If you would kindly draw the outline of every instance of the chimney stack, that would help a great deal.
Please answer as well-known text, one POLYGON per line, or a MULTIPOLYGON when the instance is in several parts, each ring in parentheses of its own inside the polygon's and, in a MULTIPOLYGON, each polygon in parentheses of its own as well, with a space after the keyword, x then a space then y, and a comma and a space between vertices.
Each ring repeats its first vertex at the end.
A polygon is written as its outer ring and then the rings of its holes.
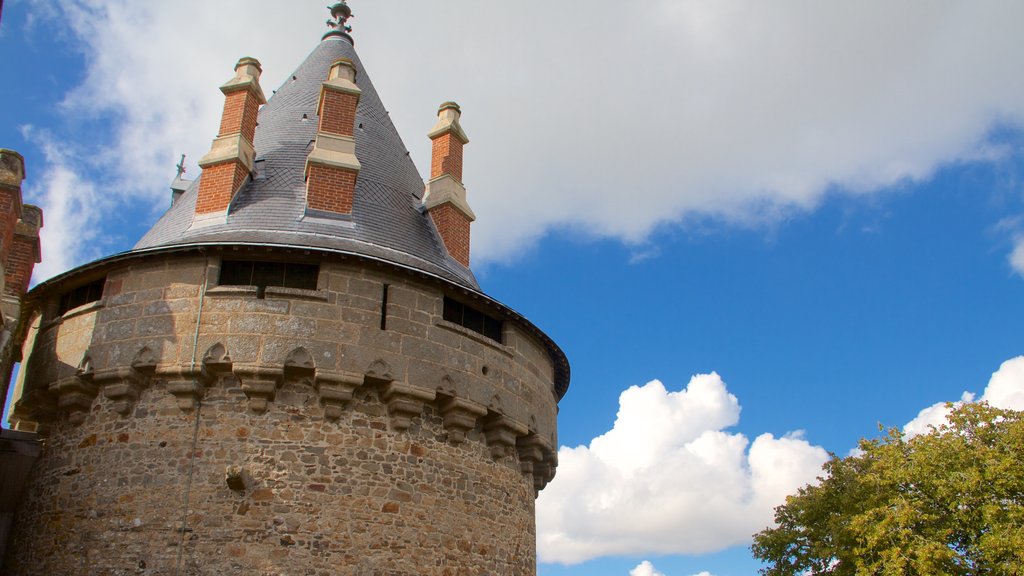
POLYGON ((245 57, 236 64, 234 77, 220 88, 225 95, 225 103, 218 137, 214 140, 210 152, 200 160, 199 166, 203 169, 196 206, 196 222, 218 220, 225 216, 232 200, 253 171, 255 155, 253 144, 259 108, 266 100, 259 81, 263 69, 257 59, 245 57))
POLYGON ((14 242, 16 224, 22 215, 22 200, 21 189, 25 176, 24 158, 16 151, 4 149, 0 149, 0 263, 6 264, 14 242))
POLYGON ((42 212, 40 208, 22 203, 22 184, 25 178, 24 158, 15 151, 0 149, 0 261, 3 271, 0 288, 4 301, 4 316, 11 316, 20 304, 20 299, 28 289, 34 265, 40 261, 40 248, 39 231, 42 226, 42 212), (13 304, 13 308, 7 304, 13 304))
POLYGON ((41 208, 27 204, 23 206, 21 219, 16 223, 13 244, 6 260, 4 273, 5 279, 3 295, 6 297, 20 299, 28 290, 35 264, 41 262, 40 231, 43 225, 43 214, 41 208))
POLYGON ((357 72, 354 63, 346 58, 341 58, 332 64, 327 81, 322 85, 318 108, 319 126, 315 146, 307 159, 306 172, 307 189, 306 216, 336 218, 351 215, 356 182, 361 166, 356 156, 354 133, 358 105, 362 92, 355 83, 357 72))
POLYGON ((423 201, 426 211, 430 214, 450 256, 468 268, 470 261, 470 225, 476 218, 467 201, 465 188, 462 182, 463 160, 463 147, 470 141, 460 125, 461 111, 459 105, 453 102, 446 102, 439 107, 437 123, 428 135, 432 142, 431 180, 427 183, 423 201))

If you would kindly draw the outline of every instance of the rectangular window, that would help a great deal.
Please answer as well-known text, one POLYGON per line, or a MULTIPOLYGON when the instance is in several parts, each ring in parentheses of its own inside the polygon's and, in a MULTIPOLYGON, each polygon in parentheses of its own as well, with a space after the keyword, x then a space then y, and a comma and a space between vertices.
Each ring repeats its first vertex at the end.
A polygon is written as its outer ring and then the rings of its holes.
POLYGON ((91 283, 81 286, 62 295, 58 312, 61 316, 69 311, 89 303, 98 301, 102 298, 105 282, 104 278, 91 283))
POLYGON ((221 266, 219 285, 224 286, 255 286, 259 288, 261 293, 266 287, 278 287, 311 290, 317 290, 319 271, 319 265, 300 264, 279 262, 241 261, 224 260, 221 266))
POLYGON ((444 320, 457 324, 482 335, 501 344, 503 324, 501 320, 490 316, 485 313, 455 300, 445 297, 443 316, 444 320))

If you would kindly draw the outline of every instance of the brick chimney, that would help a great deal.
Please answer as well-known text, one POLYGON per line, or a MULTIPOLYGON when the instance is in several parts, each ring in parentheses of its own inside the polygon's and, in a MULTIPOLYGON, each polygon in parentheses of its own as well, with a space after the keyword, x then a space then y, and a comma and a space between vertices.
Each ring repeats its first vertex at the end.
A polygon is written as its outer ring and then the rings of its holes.
POLYGON ((462 265, 469 267, 470 257, 470 225, 476 218, 466 199, 466 189, 462 183, 463 147, 470 141, 460 125, 461 109, 455 102, 446 102, 439 107, 438 122, 428 135, 432 142, 432 155, 431 178, 427 184, 423 202, 426 210, 431 216, 449 254, 462 265))
POLYGON ((28 289, 35 264, 41 262, 40 231, 43 225, 43 214, 41 208, 27 204, 23 206, 21 219, 16 222, 12 248, 6 260, 4 273, 5 281, 3 295, 7 297, 20 299, 28 289))
POLYGON ((305 177, 307 183, 306 216, 335 218, 342 216, 351 215, 356 181, 361 167, 355 153, 354 131, 358 104, 361 96, 361 91, 355 83, 357 71, 353 62, 345 57, 332 63, 327 81, 322 85, 318 108, 319 126, 315 145, 307 160, 305 177))
POLYGON ((40 248, 39 231, 42 226, 42 211, 38 207, 22 203, 22 183, 25 177, 24 158, 15 151, 0 149, 0 260, 2 264, 3 276, 0 280, 0 289, 4 302, 4 316, 12 315, 20 304, 20 298, 27 291, 35 264, 40 261, 40 248))
POLYGON ((22 213, 22 200, 21 189, 25 176, 24 158, 18 153, 12 150, 0 149, 0 262, 5 264, 13 246, 16 224, 22 213))
POLYGON ((214 140, 210 151, 199 162, 199 166, 203 169, 197 201, 195 223, 218 220, 224 217, 235 195, 253 172, 255 156, 253 143, 259 108, 266 100, 259 81, 263 69, 257 59, 245 57, 236 64, 234 77, 220 88, 225 95, 225 103, 218 137, 214 140))

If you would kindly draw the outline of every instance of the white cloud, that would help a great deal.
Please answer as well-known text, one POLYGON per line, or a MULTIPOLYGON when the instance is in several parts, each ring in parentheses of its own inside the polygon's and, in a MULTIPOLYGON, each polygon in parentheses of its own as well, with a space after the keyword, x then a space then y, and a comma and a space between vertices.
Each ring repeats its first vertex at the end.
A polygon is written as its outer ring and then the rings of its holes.
POLYGON ((47 168, 40 179, 28 179, 23 193, 26 202, 40 206, 44 213, 44 225, 40 237, 43 260, 33 271, 33 278, 47 278, 70 268, 82 257, 98 257, 102 255, 97 240, 99 231, 96 224, 109 207, 109 201, 99 194, 94 184, 83 178, 72 166, 74 162, 67 148, 57 143, 49 133, 36 131, 31 127, 24 127, 22 131, 25 137, 37 145, 43 152, 47 162, 47 168))
POLYGON ((1024 236, 1015 238, 1014 243, 1014 247, 1009 257, 1009 262, 1013 270, 1019 275, 1024 276, 1024 236))
MULTIPOLYGON (((556 226, 639 243, 657 226, 709 215, 740 226, 773 222, 793 211, 813 209, 830 188, 865 194, 900 182, 927 179, 942 164, 999 157, 987 138, 997 124, 1024 125, 1024 76, 1016 73, 1024 42, 1016 24, 1024 18, 1023 3, 933 1, 833 3, 669 0, 630 4, 628 14, 613 0, 593 0, 583 11, 571 3, 552 3, 535 15, 524 15, 519 4, 451 0, 443 4, 398 0, 354 5, 357 47, 421 170, 429 161, 427 133, 437 103, 454 98, 464 105, 464 124, 473 141, 467 152, 465 177, 479 222, 474 229, 474 257, 491 261, 514 257, 556 226)), ((110 121, 115 135, 102 154, 114 198, 144 198, 151 206, 163 205, 178 152, 187 152, 192 163, 208 150, 222 103, 216 87, 230 76, 232 63, 243 54, 262 59, 268 93, 290 73, 318 40, 326 14, 321 5, 251 0, 140 2, 129 0, 76 0, 64 4, 74 41, 86 53, 85 81, 66 98, 68 114, 84 112, 110 121)), ((34 0, 37 11, 49 4, 34 0)))
POLYGON ((657 571, 653 565, 649 561, 645 561, 629 572, 629 576, 666 576, 662 573, 657 571))
MULTIPOLYGON (((994 407, 1013 410, 1024 410, 1024 355, 1003 363, 997 371, 993 373, 983 393, 978 400, 987 402, 994 407)), ((938 427, 947 422, 946 417, 951 411, 947 403, 937 403, 921 411, 916 418, 904 426, 904 433, 911 436, 928 433, 932 427, 938 427)), ((964 392, 960 401, 952 404, 958 406, 964 403, 975 401, 975 395, 969 392, 964 392)))
POLYGON ((799 487, 815 480, 828 456, 824 450, 793 434, 780 438, 764 433, 751 443, 744 435, 724 431, 739 421, 740 405, 717 374, 695 376, 684 391, 669 391, 658 381, 624 391, 620 398, 620 409, 613 429, 584 446, 559 449, 559 473, 538 499, 538 551, 541 561, 571 564, 606 555, 669 554, 701 554, 748 542, 752 534, 773 521, 773 509, 799 487))

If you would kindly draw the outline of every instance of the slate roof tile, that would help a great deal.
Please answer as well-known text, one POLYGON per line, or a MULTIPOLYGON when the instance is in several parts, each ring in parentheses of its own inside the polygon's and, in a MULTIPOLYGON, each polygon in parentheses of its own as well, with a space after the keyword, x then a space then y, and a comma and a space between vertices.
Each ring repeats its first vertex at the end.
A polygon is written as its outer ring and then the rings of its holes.
POLYGON ((314 49, 308 58, 274 94, 260 112, 254 144, 260 173, 243 187, 234 200, 224 223, 191 229, 199 183, 198 179, 134 247, 136 251, 190 244, 243 243, 305 247, 367 256, 411 267, 478 291, 479 287, 472 272, 448 256, 430 217, 420 209, 424 183, 349 40, 339 36, 329 36, 314 49), (343 56, 357 64, 357 84, 362 91, 356 118, 356 154, 362 166, 357 182, 351 218, 334 223, 304 218, 305 198, 304 167, 317 132, 318 120, 316 110, 321 86, 332 63, 343 56))

